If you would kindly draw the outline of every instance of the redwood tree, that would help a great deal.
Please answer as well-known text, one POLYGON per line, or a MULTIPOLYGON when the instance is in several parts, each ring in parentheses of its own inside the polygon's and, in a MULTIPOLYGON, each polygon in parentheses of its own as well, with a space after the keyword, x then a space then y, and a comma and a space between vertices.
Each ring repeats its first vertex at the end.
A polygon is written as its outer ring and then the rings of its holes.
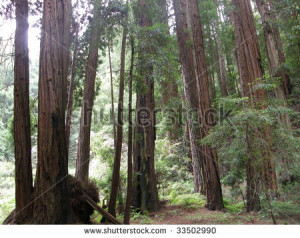
MULTIPOLYGON (((259 48, 258 39, 256 31, 255 24, 250 2, 249 0, 241 1, 237 0, 233 0, 235 7, 235 11, 233 12, 233 16, 237 46, 237 60, 242 90, 243 97, 249 97, 249 101, 250 105, 260 109, 266 108, 266 92, 262 89, 255 90, 254 85, 261 81, 263 74, 263 70, 261 64, 261 58, 259 48)), ((251 139, 248 135, 246 139, 248 146, 249 157, 246 163, 247 185, 247 211, 257 210, 260 208, 259 201, 259 197, 258 193, 260 188, 258 182, 261 177, 263 181, 266 189, 271 189, 276 192, 277 191, 276 176, 273 158, 272 157, 270 134, 270 129, 268 125, 261 131, 255 132, 262 135, 266 142, 266 148, 262 150, 263 160, 260 164, 252 153, 253 149, 251 146, 251 139)))
POLYGON ((31 143, 30 120, 29 97, 29 67, 28 44, 28 0, 18 0, 15 2, 16 12, 16 21, 15 44, 14 88, 14 134, 15 156, 15 177, 16 185, 15 189, 16 207, 16 219, 17 223, 23 221, 30 213, 29 209, 30 209, 29 205, 33 189, 31 155, 31 143))
MULTIPOLYGON (((202 29, 201 22, 199 14, 199 8, 197 0, 190 0, 188 3, 188 10, 191 24, 192 32, 192 38, 194 49, 194 54, 196 70, 197 84, 199 105, 198 114, 200 124, 200 128, 201 138, 203 138, 207 135, 212 126, 213 120, 212 114, 208 113, 211 108, 211 104, 209 92, 209 81, 208 70, 205 58, 204 42, 202 29)), ((220 180, 219 173, 218 163, 218 159, 216 149, 208 146, 202 145, 201 150, 204 168, 204 180, 206 184, 207 207, 212 210, 219 210, 224 207, 220 180)))
POLYGON ((192 147, 192 156, 199 161, 203 183, 205 186, 205 193, 207 197, 207 207, 211 210, 219 210, 224 207, 223 202, 222 193, 219 175, 216 150, 212 147, 197 144, 199 140, 206 136, 211 126, 210 124, 212 120, 211 116, 207 116, 210 109, 210 100, 208 79, 207 68, 205 58, 202 30, 199 14, 199 9, 197 1, 177 0, 173 0, 176 20, 176 26, 178 42, 184 82, 185 95, 190 108, 198 110, 194 117, 188 119, 189 123, 189 131, 192 146, 194 144, 195 148, 192 147), (196 119, 200 126, 200 128, 196 128, 192 123, 192 119, 196 119), (193 153, 193 149, 198 149, 193 153))
MULTIPOLYGON (((136 120, 137 125, 136 128, 136 151, 134 161, 135 161, 136 175, 136 187, 134 196, 135 206, 141 208, 141 210, 147 210, 154 211, 158 210, 160 206, 158 196, 157 184, 155 170, 154 159, 155 137, 155 116, 154 111, 155 107, 154 92, 153 67, 151 63, 147 62, 146 54, 151 54, 151 48, 142 42, 139 45, 139 73, 141 77, 138 82, 137 91, 136 120)), ((152 26, 152 20, 148 10, 152 7, 146 5, 150 3, 144 0, 143 0, 138 0, 138 23, 142 30, 146 30, 147 28, 152 26)))
POLYGON ((68 155, 66 146, 65 127, 65 107, 66 83, 65 62, 66 52, 69 46, 65 44, 67 38, 70 33, 70 22, 71 0, 59 0, 55 1, 49 0, 45 0, 43 6, 43 11, 40 54, 39 88, 38 149, 38 160, 35 190, 34 218, 33 223, 61 224, 72 223, 74 218, 69 200, 69 190, 67 180, 68 171, 67 164, 67 159, 68 155))

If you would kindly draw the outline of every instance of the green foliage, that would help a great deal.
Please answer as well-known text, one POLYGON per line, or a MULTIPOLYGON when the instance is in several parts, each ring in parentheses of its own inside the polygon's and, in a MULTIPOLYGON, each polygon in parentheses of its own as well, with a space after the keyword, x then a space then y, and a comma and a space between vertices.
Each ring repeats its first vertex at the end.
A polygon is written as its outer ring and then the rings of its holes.
POLYGON ((133 222, 137 222, 137 221, 142 224, 152 224, 153 222, 153 221, 149 216, 149 214, 145 213, 137 212, 133 210, 131 213, 131 219, 133 222))
POLYGON ((5 161, 4 162, 0 161, 0 213, 0 224, 3 224, 2 223, 5 219, 11 212, 14 209, 15 205, 14 192, 15 188, 14 169, 14 163, 5 161))
POLYGON ((232 213, 238 213, 243 212, 245 208, 243 202, 235 203, 230 200, 229 200, 225 198, 223 200, 225 209, 231 212, 232 213))
POLYGON ((170 196, 171 199, 170 202, 171 205, 181 205, 187 207, 193 208, 197 208, 204 207, 206 202, 205 197, 200 195, 199 193, 189 194, 182 194, 174 196, 174 193, 171 193, 170 196))
MULTIPOLYGON (((229 97, 221 99, 218 105, 225 111, 230 111, 229 116, 223 120, 211 130, 209 135, 201 141, 202 143, 209 144, 218 148, 219 161, 221 165, 226 171, 223 175, 222 181, 224 184, 232 187, 232 194, 241 195, 240 189, 240 185, 244 183, 245 179, 245 174, 246 162, 249 156, 253 156, 256 160, 257 170, 261 169, 260 165, 264 159, 264 151, 267 147, 269 143, 264 135, 260 132, 265 130, 266 126, 271 127, 271 134, 273 156, 277 164, 282 164, 282 158, 287 158, 289 162, 293 164, 289 169, 288 173, 295 176, 299 173, 300 153, 300 143, 299 138, 292 134, 295 132, 287 130, 284 124, 278 123, 278 117, 285 115, 294 113, 291 110, 282 106, 278 106, 278 102, 270 100, 269 106, 264 109, 256 109, 247 103, 247 98, 236 98, 229 97)), ((283 165, 278 167, 277 171, 279 178, 286 173, 286 167, 283 165)), ((265 82, 257 87, 272 89, 275 87, 273 83, 265 82)))

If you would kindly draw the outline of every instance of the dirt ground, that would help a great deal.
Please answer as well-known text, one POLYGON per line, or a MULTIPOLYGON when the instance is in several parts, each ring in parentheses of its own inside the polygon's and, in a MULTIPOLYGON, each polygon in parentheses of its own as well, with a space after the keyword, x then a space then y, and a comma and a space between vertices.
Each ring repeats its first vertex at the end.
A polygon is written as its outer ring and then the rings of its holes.
MULTIPOLYGON (((149 215, 149 219, 143 219, 141 218, 131 222, 134 224, 177 224, 187 224, 185 225, 194 224, 273 224, 272 219, 261 216, 259 213, 254 212, 248 213, 244 212, 238 213, 232 213, 224 211, 210 211, 205 208, 193 208, 181 206, 173 205, 165 204, 160 211, 151 213, 149 215)), ((277 224, 300 224, 300 213, 298 217, 293 217, 286 214, 280 216, 277 220, 277 224)))

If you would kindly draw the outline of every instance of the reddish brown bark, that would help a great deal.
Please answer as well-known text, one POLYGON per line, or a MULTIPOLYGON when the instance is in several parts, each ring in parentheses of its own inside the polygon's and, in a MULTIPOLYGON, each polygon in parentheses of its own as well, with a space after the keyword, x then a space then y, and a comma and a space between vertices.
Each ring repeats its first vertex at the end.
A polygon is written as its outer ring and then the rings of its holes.
MULTIPOLYGON (((253 14, 251 9, 250 0, 244 1, 232 0, 236 8, 233 14, 235 28, 235 32, 237 44, 237 56, 238 66, 242 88, 242 93, 244 97, 249 97, 249 104, 259 109, 262 109, 266 107, 266 92, 262 89, 254 90, 254 85, 260 82, 263 76, 263 72, 261 64, 261 60, 258 41, 253 14)), ((276 175, 274 163, 271 150, 270 129, 268 125, 262 130, 258 130, 257 134, 264 138, 267 144, 266 148, 262 149, 263 160, 262 165, 258 168, 257 160, 251 151, 251 147, 248 146, 249 157, 247 163, 247 211, 256 210, 259 208, 259 195, 258 197, 259 190, 257 173, 254 173, 257 169, 261 169, 262 173, 259 175, 262 177, 266 189, 270 189, 277 191, 276 175)))
MULTIPOLYGON (((155 107, 154 93, 153 66, 147 62, 139 61, 141 69, 140 72, 142 79, 138 81, 137 101, 136 114, 137 112, 136 119, 137 126, 136 133, 137 133, 136 140, 136 150, 135 159, 137 171, 137 180, 135 194, 134 193, 136 205, 142 210, 157 211, 160 207, 158 196, 157 184, 154 161, 155 135, 155 115, 154 111, 155 107)), ((139 7, 138 12, 138 23, 140 27, 146 28, 152 26, 152 20, 147 11, 148 3, 144 0, 139 0, 138 3, 139 7)), ((140 44, 139 48, 140 60, 144 54, 151 54, 151 49, 148 45, 140 44)))
POLYGON ((188 119, 189 127, 189 131, 192 147, 192 154, 199 162, 203 178, 203 182, 205 186, 205 193, 207 197, 207 207, 211 210, 219 210, 224 207, 217 163, 217 157, 215 149, 210 147, 197 144, 207 133, 210 128, 208 121, 212 122, 212 119, 205 116, 210 107, 210 101, 208 77, 204 48, 202 32, 202 28, 200 22, 198 3, 196 1, 178 0, 173 0, 176 20, 176 25, 178 42, 184 82, 184 87, 186 98, 190 108, 197 110, 197 113, 188 119), (192 120, 196 120, 199 124, 201 128, 196 128, 192 120), (193 153, 193 150, 197 150, 197 153, 193 153), (188 44, 187 42, 192 42, 188 44))
MULTIPOLYGON (((197 83, 199 106, 198 115, 200 118, 201 127, 200 128, 201 138, 207 136, 212 126, 213 120, 212 114, 208 113, 211 108, 211 104, 209 92, 209 81, 208 70, 205 58, 205 50, 201 22, 199 14, 199 8, 197 0, 189 0, 188 3, 188 9, 191 23, 192 33, 192 37, 194 45, 194 54, 196 67, 197 79, 197 83)), ((203 160, 204 170, 203 174, 205 178, 206 186, 207 206, 209 210, 220 210, 224 207, 220 180, 219 173, 218 163, 218 159, 216 149, 208 146, 202 145, 201 150, 203 160)))
POLYGON ((16 222, 23 222, 31 213, 29 205, 33 189, 31 156, 31 143, 30 120, 29 95, 29 67, 28 44, 28 0, 16 0, 16 21, 15 44, 14 88, 14 134, 15 156, 15 188, 16 208, 15 212, 16 216, 16 222))
POLYGON ((62 224, 73 222, 73 216, 71 206, 69 200, 69 189, 67 181, 68 170, 67 165, 67 159, 68 155, 66 146, 65 127, 65 106, 66 80, 65 67, 67 46, 64 44, 70 29, 70 19, 66 19, 70 16, 71 2, 68 0, 59 0, 57 1, 45 0, 43 10, 41 41, 40 64, 39 87, 39 107, 38 111, 39 115, 38 124, 38 160, 35 193, 34 216, 33 223, 62 224))

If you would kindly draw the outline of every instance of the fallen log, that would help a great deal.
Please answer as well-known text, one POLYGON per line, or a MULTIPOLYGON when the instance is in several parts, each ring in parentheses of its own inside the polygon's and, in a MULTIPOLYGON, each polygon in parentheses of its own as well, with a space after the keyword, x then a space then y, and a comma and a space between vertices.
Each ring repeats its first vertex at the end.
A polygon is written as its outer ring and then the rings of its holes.
POLYGON ((107 219, 114 224, 122 224, 122 223, 109 213, 104 210, 104 209, 99 206, 86 194, 85 193, 86 198, 86 202, 93 208, 103 216, 107 219))

